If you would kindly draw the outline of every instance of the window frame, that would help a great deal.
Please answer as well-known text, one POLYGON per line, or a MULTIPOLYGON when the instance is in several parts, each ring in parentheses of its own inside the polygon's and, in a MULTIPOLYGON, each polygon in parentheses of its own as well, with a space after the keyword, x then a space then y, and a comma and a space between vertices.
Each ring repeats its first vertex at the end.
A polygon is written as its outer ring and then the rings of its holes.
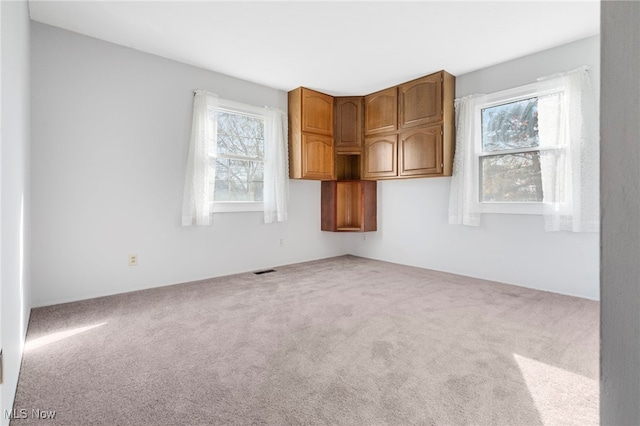
POLYGON ((477 204, 479 213, 516 214, 543 215, 543 202, 517 202, 481 201, 481 188, 483 176, 481 166, 481 158, 496 155, 514 154, 524 152, 541 152, 551 150, 541 146, 499 151, 483 151, 482 130, 482 110, 488 108, 528 99, 534 98, 561 91, 557 89, 551 89, 541 93, 537 84, 534 83, 489 94, 485 96, 485 101, 477 105, 474 112, 474 124, 475 140, 473 165, 474 185, 474 200, 477 204))
MULTIPOLYGON (((260 212, 264 211, 264 201, 215 201, 215 190, 211 202, 211 213, 218 213, 243 212, 260 212)), ((266 118, 264 112, 264 108, 225 99, 219 97, 217 111, 225 112, 240 115, 245 115, 261 119, 265 122, 266 118)), ((237 159, 252 161, 256 161, 255 159, 242 157, 231 155, 214 155, 217 153, 209 153, 210 157, 237 159)), ((215 183, 216 170, 214 165, 210 184, 213 187, 215 183)), ((263 156, 261 160, 263 164, 265 163, 264 152, 264 145, 263 148, 263 156)), ((216 139, 215 143, 216 147, 218 142, 216 139)), ((217 126, 217 122, 214 124, 217 126)))

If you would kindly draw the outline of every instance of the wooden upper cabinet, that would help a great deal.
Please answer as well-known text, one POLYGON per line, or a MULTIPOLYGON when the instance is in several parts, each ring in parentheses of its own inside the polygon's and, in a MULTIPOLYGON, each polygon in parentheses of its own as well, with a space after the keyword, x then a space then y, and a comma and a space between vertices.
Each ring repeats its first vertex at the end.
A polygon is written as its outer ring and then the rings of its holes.
POLYGON ((318 135, 307 133, 302 133, 302 179, 326 180, 330 180, 334 178, 334 159, 333 140, 331 136, 318 135))
POLYGON ((301 88, 301 95, 302 99, 301 103, 302 131, 312 133, 330 136, 333 136, 334 118, 334 112, 333 108, 334 102, 332 96, 328 95, 305 88, 301 88))
POLYGON ((334 131, 335 147, 337 151, 360 151, 362 146, 362 129, 363 97, 337 97, 335 100, 335 127, 334 131))
POLYGON ((334 178, 335 171, 334 162, 333 130, 334 126, 333 109, 334 102, 333 97, 305 88, 298 88, 288 92, 289 142, 289 178, 296 179, 329 180, 334 178))
POLYGON ((380 179, 451 176, 452 172, 455 142, 454 111, 455 77, 445 71, 441 71, 362 97, 333 97, 302 87, 289 92, 289 153, 291 178, 327 180, 361 179, 372 180, 380 179))
POLYGON ((433 175, 441 174, 443 166, 442 161, 442 145, 443 141, 442 136, 442 125, 436 125, 434 126, 417 129, 399 134, 399 147, 398 152, 399 176, 433 175))
POLYGON ((398 91, 399 95, 399 129, 413 127, 441 121, 443 116, 442 87, 443 80, 442 71, 428 76, 405 83, 399 86, 398 91))
POLYGON ((365 117, 364 121, 365 127, 365 135, 369 135, 397 130, 397 109, 398 105, 397 98, 397 87, 393 87, 365 96, 364 103, 365 117))
POLYGON ((397 135, 393 135, 377 136, 373 136, 365 139, 364 154, 363 178, 368 179, 374 179, 384 177, 393 177, 397 176, 397 135))

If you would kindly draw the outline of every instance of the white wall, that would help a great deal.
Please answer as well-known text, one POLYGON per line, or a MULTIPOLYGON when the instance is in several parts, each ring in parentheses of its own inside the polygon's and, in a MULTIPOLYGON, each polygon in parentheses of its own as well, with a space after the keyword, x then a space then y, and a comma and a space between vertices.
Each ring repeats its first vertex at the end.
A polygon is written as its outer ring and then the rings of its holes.
POLYGON ((32 22, 33 162, 33 303, 37 306, 189 281, 344 254, 339 235, 320 232, 320 182, 291 181, 289 222, 282 224, 264 225, 261 212, 216 214, 212 227, 180 227, 181 207, 194 89, 212 90, 225 98, 260 106, 272 105, 287 109, 286 93, 41 24, 32 22), (139 255, 139 267, 128 267, 128 254, 139 255))
MULTIPOLYGON (((538 289, 593 299, 599 299, 599 238, 597 234, 549 233, 544 232, 542 217, 533 215, 508 215, 484 214, 479 228, 447 225, 450 178, 434 178, 389 181, 378 181, 378 232, 367 234, 365 242, 361 236, 350 236, 350 252, 356 255, 498 281, 538 289)), ((535 82, 536 78, 586 65, 590 66, 593 86, 597 96, 599 89, 599 36, 583 40, 457 77, 456 84, 456 97, 474 93, 488 93, 535 82)))
POLYGON ((0 387, 0 424, 9 424, 4 411, 12 408, 18 377, 24 341, 30 310, 30 268, 29 243, 30 239, 29 152, 30 147, 29 48, 29 15, 26 1, 4 2, 0 3, 1 17, 1 103, 0 200, 1 205, 0 270, 0 305, 1 341, 4 354, 4 382, 0 387))

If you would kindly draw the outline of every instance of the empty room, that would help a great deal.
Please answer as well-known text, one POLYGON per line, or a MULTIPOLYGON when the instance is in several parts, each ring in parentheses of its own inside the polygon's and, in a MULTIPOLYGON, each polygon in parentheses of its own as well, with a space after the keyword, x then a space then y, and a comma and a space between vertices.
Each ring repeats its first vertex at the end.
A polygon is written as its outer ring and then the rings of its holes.
POLYGON ((0 240, 0 424, 121 425, 335 424, 346 425, 640 425, 640 285, 640 195, 640 79, 640 3, 607 1, 227 2, 3 0, 0 4, 1 61, 0 240))

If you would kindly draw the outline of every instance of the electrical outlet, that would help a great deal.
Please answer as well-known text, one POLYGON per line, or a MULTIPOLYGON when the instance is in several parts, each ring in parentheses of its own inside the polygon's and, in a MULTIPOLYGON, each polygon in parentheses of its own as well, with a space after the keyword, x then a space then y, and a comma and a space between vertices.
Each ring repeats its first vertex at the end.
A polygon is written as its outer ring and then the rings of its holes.
POLYGON ((365 235, 367 234, 362 234, 362 240, 363 242, 366 241, 367 236, 365 235))
POLYGON ((138 255, 136 254, 132 254, 130 255, 129 256, 129 266, 137 266, 138 264, 138 255))
POLYGON ((284 238, 280 238, 279 240, 279 244, 280 246, 284 246, 285 242, 284 244, 284 238))

